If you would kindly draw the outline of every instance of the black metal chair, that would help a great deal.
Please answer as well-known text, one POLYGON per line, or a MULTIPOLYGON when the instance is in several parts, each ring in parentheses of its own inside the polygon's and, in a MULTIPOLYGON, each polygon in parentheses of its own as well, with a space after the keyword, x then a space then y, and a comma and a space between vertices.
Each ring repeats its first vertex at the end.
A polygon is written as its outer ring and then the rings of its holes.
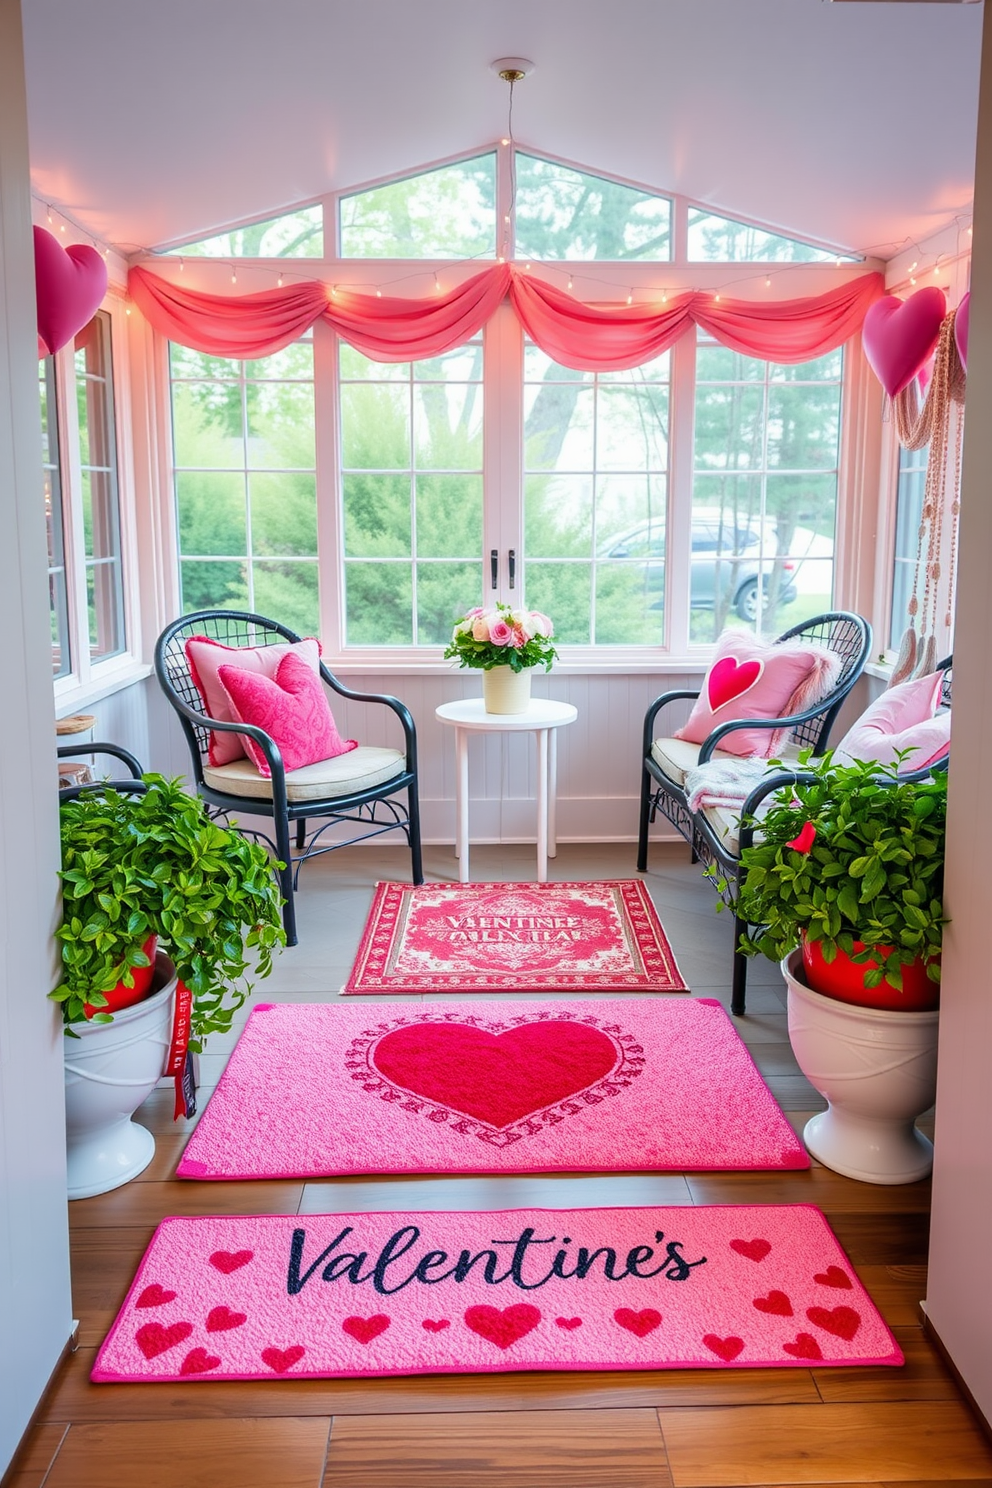
POLYGON ((218 609, 195 612, 171 623, 160 635, 155 648, 155 669, 164 693, 178 715, 189 745, 195 789, 219 817, 237 813, 272 818, 274 841, 261 832, 250 833, 266 841, 283 867, 277 871, 284 901, 283 918, 289 946, 297 943, 294 895, 301 865, 310 858, 397 829, 403 831, 411 852, 413 883, 423 883, 418 794, 416 730, 409 709, 394 697, 350 690, 320 662, 320 678, 337 695, 357 702, 381 704, 396 713, 404 733, 405 751, 363 745, 327 763, 323 779, 319 765, 306 766, 306 780, 302 771, 286 772, 277 745, 261 728, 243 723, 224 722, 209 718, 191 673, 185 647, 188 639, 202 635, 229 647, 298 643, 300 636, 274 620, 252 613, 218 609), (247 734, 257 743, 269 766, 272 779, 266 779, 246 757, 216 767, 209 764, 208 747, 212 731, 247 734), (321 841, 322 835, 341 821, 365 828, 342 841, 321 841), (402 790, 408 794, 406 814, 392 798, 402 790), (291 845, 290 823, 296 823, 295 857, 291 845), (309 821, 320 822, 308 831, 309 821))
POLYGON ((61 745, 57 747, 57 756, 59 760, 102 755, 113 757, 124 764, 128 772, 128 779, 120 780, 109 777, 82 783, 77 782, 59 786, 59 800, 70 800, 83 793, 110 786, 119 790, 143 793, 146 788, 141 781, 142 767, 136 757, 123 747, 104 742, 92 742, 73 745, 61 745))
MULTIPOLYGON (((698 698, 699 690, 674 690, 658 696, 645 713, 637 868, 646 872, 649 826, 660 811, 690 844, 693 860, 723 870, 712 878, 731 907, 736 903, 737 836, 721 817, 690 811, 684 782, 689 769, 719 755, 720 741, 739 728, 788 729, 789 739, 784 754, 791 757, 808 748, 816 757, 825 751, 830 730, 843 702, 860 675, 870 653, 872 634, 870 625, 860 616, 847 612, 825 612, 778 635, 774 645, 789 641, 811 643, 837 653, 841 661, 841 671, 830 692, 809 710, 783 718, 734 720, 720 724, 699 747, 671 737, 655 737, 656 715, 669 704, 698 698)), ((740 1016, 745 1010, 747 961, 736 948, 743 928, 735 923, 732 1011, 740 1016)))

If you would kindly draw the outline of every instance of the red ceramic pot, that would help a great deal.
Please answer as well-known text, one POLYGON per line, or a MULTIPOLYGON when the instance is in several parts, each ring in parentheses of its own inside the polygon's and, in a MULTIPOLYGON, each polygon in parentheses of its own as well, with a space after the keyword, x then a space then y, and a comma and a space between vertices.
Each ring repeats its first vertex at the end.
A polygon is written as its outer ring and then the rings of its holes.
POLYGON ((148 966, 132 968, 133 986, 126 986, 122 981, 105 993, 106 1004, 98 1008, 90 1004, 84 1004, 84 1015, 88 1020, 98 1012, 111 1014, 142 1001, 150 992, 154 975, 157 944, 157 936, 153 934, 146 941, 142 948, 149 961, 148 966))
MULTIPOLYGON (((874 1008, 901 1010, 929 1010, 938 1007, 940 984, 932 981, 926 975, 926 963, 922 958, 902 967, 903 991, 899 990, 886 981, 875 987, 866 988, 863 981, 866 971, 879 965, 878 961, 856 962, 839 949, 833 961, 828 963, 824 958, 818 942, 809 942, 802 937, 802 957, 807 983, 815 991, 839 1001, 874 1008)), ((855 948, 861 950, 864 944, 855 940, 855 948)))

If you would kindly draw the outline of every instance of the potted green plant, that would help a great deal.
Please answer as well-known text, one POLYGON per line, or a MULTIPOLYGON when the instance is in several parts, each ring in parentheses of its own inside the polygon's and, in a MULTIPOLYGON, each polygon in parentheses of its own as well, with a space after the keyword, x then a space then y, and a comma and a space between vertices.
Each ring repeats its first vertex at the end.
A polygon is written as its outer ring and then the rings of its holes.
POLYGON ((754 929, 741 945, 746 954, 762 953, 780 960, 788 991, 788 1030, 797 1064, 828 1105, 807 1122, 803 1136, 811 1155, 844 1176, 880 1184, 910 1183, 927 1175, 933 1163, 932 1143, 914 1124, 935 1098, 940 952, 944 918, 942 902, 947 776, 942 772, 921 780, 900 779, 897 768, 868 762, 839 765, 828 756, 802 765, 799 780, 774 794, 770 808, 755 825, 755 842, 742 850, 743 884, 737 911, 754 929))
POLYGON ((940 975, 940 951, 944 919, 942 902, 947 776, 943 771, 922 780, 899 778, 898 767, 869 762, 835 763, 830 754, 800 766, 803 781, 776 793, 757 827, 754 844, 741 850, 742 887, 737 908, 740 919, 757 928, 741 942, 742 951, 779 960, 800 945, 809 984, 828 995, 880 1006, 936 1005, 940 975))
POLYGON ((63 917, 56 934, 62 950, 62 980, 49 996, 61 1006, 66 1034, 77 1042, 65 1046, 68 1196, 78 1199, 107 1191, 142 1172, 155 1152, 152 1134, 130 1118, 161 1077, 173 1038, 176 985, 189 989, 190 1051, 201 1052, 207 1034, 227 1031, 257 978, 270 975, 273 950, 286 942, 280 915, 281 899, 266 849, 211 819, 201 801, 185 793, 180 783, 149 774, 142 777, 143 792, 120 792, 110 787, 87 792, 61 806, 63 917))

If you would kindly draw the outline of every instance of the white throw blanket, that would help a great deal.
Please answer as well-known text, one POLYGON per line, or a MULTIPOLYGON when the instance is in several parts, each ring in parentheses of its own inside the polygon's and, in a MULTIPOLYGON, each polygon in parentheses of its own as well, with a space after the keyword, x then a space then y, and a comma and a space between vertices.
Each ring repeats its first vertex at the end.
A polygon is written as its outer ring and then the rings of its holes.
MULTIPOLYGON (((740 757, 722 758, 710 760, 687 771, 685 781, 687 800, 690 812, 716 807, 740 811, 747 797, 769 772, 769 761, 763 758, 740 757)), ((758 814, 763 814, 772 800, 772 795, 759 805, 758 814)), ((779 773, 780 766, 770 773, 779 773)))

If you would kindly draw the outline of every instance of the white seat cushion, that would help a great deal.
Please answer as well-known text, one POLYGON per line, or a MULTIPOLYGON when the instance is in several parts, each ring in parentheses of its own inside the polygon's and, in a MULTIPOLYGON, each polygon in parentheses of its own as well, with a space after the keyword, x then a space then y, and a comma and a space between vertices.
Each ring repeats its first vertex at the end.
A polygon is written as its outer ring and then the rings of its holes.
MULTIPOLYGON (((700 745, 676 738, 660 737, 654 740, 651 751, 652 756, 665 775, 677 785, 684 786, 687 773, 698 763, 700 745)), ((792 763, 798 760, 799 747, 791 743, 779 755, 785 762, 792 763)), ((717 748, 712 755, 712 759, 727 759, 738 761, 740 757, 717 748)))
MULTIPOLYGON (((351 751, 286 773, 288 801, 295 802, 342 797, 374 787, 404 772, 406 767, 406 756, 396 749, 371 746, 359 746, 351 751)), ((272 785, 246 757, 218 767, 204 766, 204 781, 211 789, 245 797, 272 799, 272 785)))

